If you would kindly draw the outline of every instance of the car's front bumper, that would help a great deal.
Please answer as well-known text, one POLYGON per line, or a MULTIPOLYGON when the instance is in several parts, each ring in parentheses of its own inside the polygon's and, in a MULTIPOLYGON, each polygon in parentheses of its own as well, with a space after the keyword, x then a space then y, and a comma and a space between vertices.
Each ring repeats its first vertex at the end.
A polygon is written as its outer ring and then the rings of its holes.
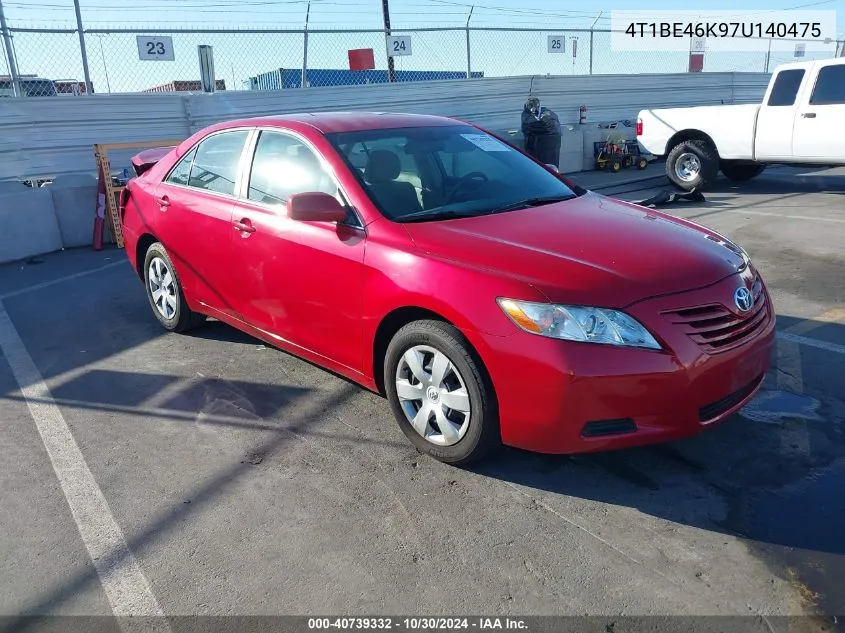
MULTIPOLYGON (((508 445, 544 453, 577 453, 669 441, 692 436, 732 415, 754 396, 770 367, 774 338, 775 314, 768 295, 763 287, 756 322, 747 334, 717 350, 703 342, 687 323, 678 324, 677 311, 730 303, 739 277, 734 277, 701 290, 645 301, 628 308, 628 312, 650 327, 668 349, 661 352, 555 340, 521 332, 505 337, 478 335, 477 345, 493 381, 499 408, 503 443, 508 445)), ((713 314, 704 314, 697 322, 713 321, 713 314)))

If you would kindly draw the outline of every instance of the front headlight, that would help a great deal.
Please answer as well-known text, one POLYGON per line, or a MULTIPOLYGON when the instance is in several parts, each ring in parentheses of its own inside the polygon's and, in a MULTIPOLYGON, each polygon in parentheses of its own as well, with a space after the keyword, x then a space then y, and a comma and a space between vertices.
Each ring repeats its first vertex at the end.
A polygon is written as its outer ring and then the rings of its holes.
POLYGON ((500 298, 496 301, 506 315, 519 327, 528 332, 553 338, 573 341, 652 349, 662 349, 660 345, 650 333, 636 320, 621 311, 600 308, 539 303, 500 298))

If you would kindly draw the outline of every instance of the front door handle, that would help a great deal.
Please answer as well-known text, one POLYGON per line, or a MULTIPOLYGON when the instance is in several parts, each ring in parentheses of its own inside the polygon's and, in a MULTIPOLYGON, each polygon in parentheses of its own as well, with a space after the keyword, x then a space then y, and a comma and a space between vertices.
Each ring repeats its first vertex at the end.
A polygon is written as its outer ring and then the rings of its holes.
POLYGON ((252 233, 256 231, 256 229, 249 219, 241 219, 243 220, 234 223, 233 228, 238 231, 248 233, 252 233))
POLYGON ((812 112, 807 112, 809 113, 804 113, 803 112, 802 117, 807 118, 816 118, 816 113, 812 112))

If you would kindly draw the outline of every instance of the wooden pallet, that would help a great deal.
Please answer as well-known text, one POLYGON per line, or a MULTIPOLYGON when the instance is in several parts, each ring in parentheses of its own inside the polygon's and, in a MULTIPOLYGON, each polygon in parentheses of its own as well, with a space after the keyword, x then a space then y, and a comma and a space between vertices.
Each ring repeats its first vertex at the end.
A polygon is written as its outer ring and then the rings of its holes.
POLYGON ((137 149, 148 149, 158 147, 166 147, 179 145, 184 139, 171 140, 165 140, 142 142, 133 142, 109 144, 94 144, 94 152, 100 176, 104 181, 104 187, 106 194, 106 216, 114 243, 122 249, 124 244, 118 201, 118 197, 125 187, 113 184, 108 152, 114 150, 137 149))

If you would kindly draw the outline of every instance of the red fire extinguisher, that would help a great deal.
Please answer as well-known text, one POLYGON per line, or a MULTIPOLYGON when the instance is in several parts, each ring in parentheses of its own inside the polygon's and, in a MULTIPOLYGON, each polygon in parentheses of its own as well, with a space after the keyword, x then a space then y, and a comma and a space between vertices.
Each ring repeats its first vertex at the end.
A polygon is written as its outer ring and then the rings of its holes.
POLYGON ((587 108, 585 105, 581 105, 579 109, 579 124, 584 125, 587 121, 587 108))

